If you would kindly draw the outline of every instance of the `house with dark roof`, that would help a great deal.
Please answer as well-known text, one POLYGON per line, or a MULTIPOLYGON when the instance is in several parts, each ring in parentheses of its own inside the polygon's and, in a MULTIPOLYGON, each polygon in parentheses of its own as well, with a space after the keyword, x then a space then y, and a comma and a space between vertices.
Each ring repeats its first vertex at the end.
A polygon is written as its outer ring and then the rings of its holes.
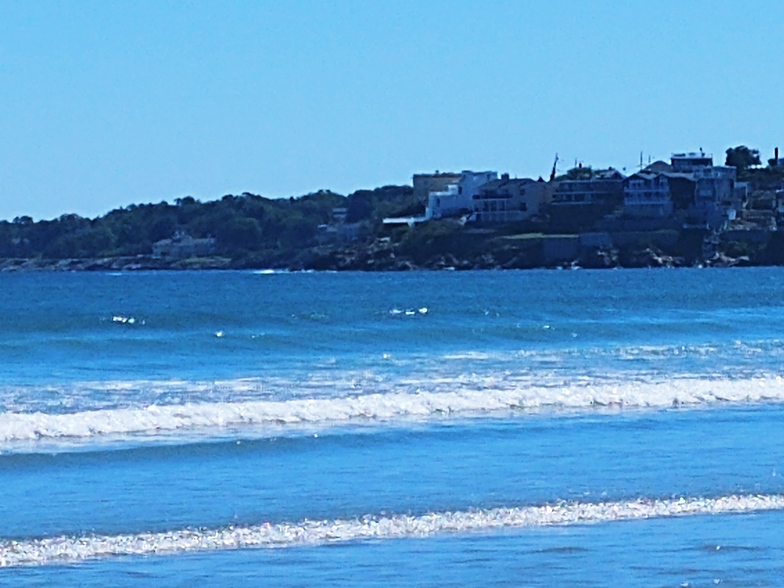
POLYGON ((478 223, 508 223, 528 220, 541 214, 545 206, 551 201, 554 188, 553 182, 536 181, 530 178, 520 179, 510 179, 508 174, 503 174, 501 178, 485 183, 473 197, 473 212, 472 220, 478 223))
POLYGON ((673 212, 673 202, 670 192, 669 180, 666 174, 660 173, 651 173, 642 171, 627 177, 624 181, 623 215, 632 218, 670 218, 673 212))
POLYGON ((588 170, 584 178, 560 181, 553 195, 552 201, 549 207, 550 221, 553 226, 560 230, 574 231, 589 228, 596 221, 622 207, 624 195, 624 174, 613 168, 598 172, 592 172, 588 170))
POLYGON ((624 175, 615 168, 594 173, 589 177, 580 179, 560 181, 553 197, 552 206, 565 206, 595 204, 601 205, 606 204, 617 205, 622 201, 624 175))
POLYGON ((216 241, 214 237, 200 238, 194 238, 183 232, 177 232, 173 237, 155 242, 152 247, 152 254, 154 258, 181 259, 191 257, 196 257, 213 255, 216 250, 216 241))
POLYGON ((641 171, 649 173, 659 173, 672 172, 673 170, 672 165, 666 162, 661 160, 657 160, 645 167, 641 171))

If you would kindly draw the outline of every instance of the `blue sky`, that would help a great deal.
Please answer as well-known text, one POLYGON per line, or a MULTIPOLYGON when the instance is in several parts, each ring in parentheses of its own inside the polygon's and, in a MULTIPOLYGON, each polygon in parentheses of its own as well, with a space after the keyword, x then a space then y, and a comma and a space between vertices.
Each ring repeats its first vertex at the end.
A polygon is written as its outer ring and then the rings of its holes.
POLYGON ((40 220, 71 212, 93 217, 132 203, 168 201, 187 195, 209 200, 246 191, 272 197, 296 196, 324 188, 342 193, 389 184, 410 183, 413 172, 489 168, 521 177, 547 175, 558 152, 562 171, 575 164, 634 168, 640 156, 667 159, 672 151, 706 149, 722 164, 726 147, 744 144, 760 149, 766 160, 777 144, 784 149, 784 2, 668 1, 653 2, 453 0, 279 1, 34 1, 0 0, 0 220, 26 214, 40 220))

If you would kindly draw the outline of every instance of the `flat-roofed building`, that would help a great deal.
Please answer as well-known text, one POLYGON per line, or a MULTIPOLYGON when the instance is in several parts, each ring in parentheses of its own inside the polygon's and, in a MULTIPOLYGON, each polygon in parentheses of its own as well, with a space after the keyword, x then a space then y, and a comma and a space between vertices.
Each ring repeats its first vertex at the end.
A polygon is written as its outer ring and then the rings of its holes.
POLYGON ((671 160, 672 172, 690 173, 702 168, 713 166, 713 158, 712 154, 705 154, 701 149, 700 152, 672 153, 671 160))
POLYGON ((471 214, 473 210, 473 197, 483 185, 498 178, 498 174, 494 171, 488 171, 476 172, 464 169, 460 174, 456 182, 448 183, 443 189, 430 191, 427 198, 427 218, 438 218, 471 214))

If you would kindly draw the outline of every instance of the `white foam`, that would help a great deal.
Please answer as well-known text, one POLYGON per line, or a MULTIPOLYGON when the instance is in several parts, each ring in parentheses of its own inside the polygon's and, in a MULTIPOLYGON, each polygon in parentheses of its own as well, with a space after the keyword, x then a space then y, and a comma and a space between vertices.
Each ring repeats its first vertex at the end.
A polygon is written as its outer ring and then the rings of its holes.
POLYGON ((424 537, 450 533, 489 532, 504 529, 561 525, 592 524, 653 518, 744 513, 784 509, 784 495, 731 495, 717 498, 643 499, 629 501, 594 503, 563 503, 533 506, 430 513, 419 515, 366 516, 359 519, 307 520, 291 523, 267 523, 250 526, 232 526, 214 529, 183 529, 166 532, 117 535, 62 536, 49 538, 0 541, 0 567, 72 563, 90 559, 120 556, 142 556, 254 548, 313 546, 327 543, 424 537))
POLYGON ((275 269, 262 269, 258 270, 254 270, 249 273, 257 275, 272 275, 287 274, 292 272, 287 270, 275 269))
POLYGON ((396 422, 436 418, 502 416, 512 412, 520 414, 543 409, 577 411, 591 411, 599 407, 621 409, 707 406, 722 403, 739 403, 784 402, 784 377, 758 377, 741 380, 708 380, 689 378, 650 382, 597 383, 591 380, 552 387, 517 386, 514 379, 489 376, 465 381, 445 382, 438 387, 457 389, 452 392, 431 391, 370 393, 350 396, 301 398, 277 400, 156 405, 139 408, 110 408, 65 414, 0 412, 0 443, 63 438, 90 438, 107 435, 169 434, 184 431, 206 435, 228 428, 292 425, 333 425, 361 422, 396 422))

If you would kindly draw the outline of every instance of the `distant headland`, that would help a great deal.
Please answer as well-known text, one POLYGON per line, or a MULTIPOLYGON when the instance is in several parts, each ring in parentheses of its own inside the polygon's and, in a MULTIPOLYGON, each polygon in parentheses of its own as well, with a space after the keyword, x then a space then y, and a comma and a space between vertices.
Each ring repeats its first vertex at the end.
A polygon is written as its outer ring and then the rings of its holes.
POLYGON ((188 196, 168 203, 129 205, 92 220, 69 213, 53 220, 34 221, 26 216, 0 222, 0 271, 51 270, 66 271, 204 269, 368 270, 373 271, 431 269, 450 270, 567 267, 601 268, 760 265, 784 265, 784 235, 777 229, 784 220, 784 159, 776 150, 763 166, 759 152, 742 145, 727 149, 724 165, 714 165, 713 156, 704 152, 674 153, 669 161, 653 161, 633 172, 578 165, 558 176, 557 157, 547 178, 515 178, 492 171, 414 173, 412 185, 359 190, 346 196, 323 190, 296 198, 272 199, 248 193, 202 202, 188 196))

